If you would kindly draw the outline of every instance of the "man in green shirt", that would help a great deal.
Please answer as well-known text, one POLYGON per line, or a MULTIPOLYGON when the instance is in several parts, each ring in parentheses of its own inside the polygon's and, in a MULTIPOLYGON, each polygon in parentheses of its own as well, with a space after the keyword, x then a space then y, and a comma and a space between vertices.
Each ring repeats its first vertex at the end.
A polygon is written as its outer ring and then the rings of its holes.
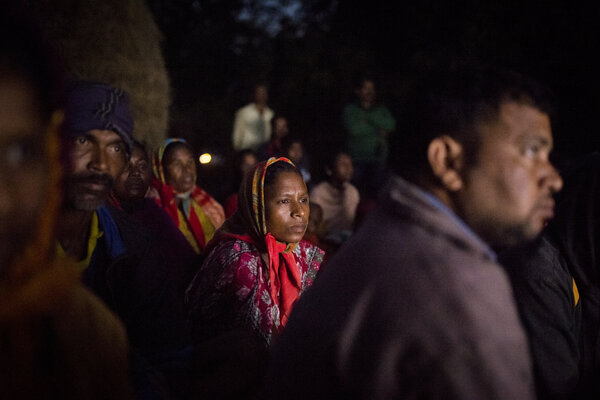
POLYGON ((395 128, 396 122, 393 116, 385 106, 375 102, 376 96, 374 81, 365 77, 360 80, 355 90, 357 101, 346 106, 343 113, 343 124, 347 134, 347 142, 349 153, 353 160, 355 168, 354 181, 361 192, 368 197, 374 197, 377 185, 382 179, 383 171, 388 153, 388 146, 387 139, 389 135, 395 128))

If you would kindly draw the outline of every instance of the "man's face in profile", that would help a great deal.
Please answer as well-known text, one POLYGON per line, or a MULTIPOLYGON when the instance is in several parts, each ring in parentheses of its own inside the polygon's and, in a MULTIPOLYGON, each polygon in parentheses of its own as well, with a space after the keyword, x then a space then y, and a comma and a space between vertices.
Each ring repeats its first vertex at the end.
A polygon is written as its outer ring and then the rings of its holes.
POLYGON ((456 194, 459 214, 470 227, 492 246, 497 247, 511 246, 535 238, 554 214, 554 205, 553 194, 562 188, 562 180, 550 162, 549 157, 553 142, 549 116, 529 105, 515 102, 505 102, 500 107, 497 118, 478 124, 477 128, 480 135, 480 144, 476 159, 472 165, 465 166, 462 171, 463 187, 456 194))

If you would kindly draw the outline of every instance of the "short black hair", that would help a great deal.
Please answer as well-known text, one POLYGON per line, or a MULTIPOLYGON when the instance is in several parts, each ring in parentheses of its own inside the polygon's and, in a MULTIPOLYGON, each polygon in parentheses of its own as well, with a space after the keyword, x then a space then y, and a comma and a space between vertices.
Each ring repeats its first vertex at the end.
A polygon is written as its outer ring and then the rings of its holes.
POLYGON ((375 85, 375 78, 371 72, 367 71, 365 72, 361 72, 361 73, 354 76, 353 83, 353 89, 356 90, 360 90, 366 82, 370 81, 371 82, 375 85))
POLYGON ((431 141, 437 137, 447 135, 461 143, 465 152, 465 163, 470 163, 475 161, 480 142, 477 124, 497 118, 501 105, 507 102, 515 102, 529 105, 549 115, 553 115, 549 91, 533 80, 515 72, 483 65, 479 63, 470 62, 466 64, 438 66, 434 67, 414 80, 399 114, 397 133, 390 138, 390 166, 394 172, 410 180, 416 180, 430 169, 427 160, 427 149, 431 141))
POLYGON ((283 152, 287 154, 287 152, 293 144, 298 143, 304 148, 304 145, 302 139, 298 136, 291 134, 289 134, 282 138, 282 139, 281 143, 283 152))
POLYGON ((329 152, 325 159, 325 167, 328 168, 332 169, 334 168, 338 158, 341 155, 346 155, 350 158, 349 152, 347 151, 343 148, 335 148, 330 152, 329 152))

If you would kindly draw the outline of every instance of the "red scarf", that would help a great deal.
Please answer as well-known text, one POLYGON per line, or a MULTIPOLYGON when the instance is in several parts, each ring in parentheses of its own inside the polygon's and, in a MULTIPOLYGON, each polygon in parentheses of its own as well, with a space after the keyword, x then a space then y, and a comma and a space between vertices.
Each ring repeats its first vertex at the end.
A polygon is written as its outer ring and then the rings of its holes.
POLYGON ((279 242, 266 230, 264 196, 264 179, 267 168, 278 161, 293 164, 288 158, 271 158, 267 161, 260 162, 250 171, 242 182, 238 198, 238 209, 234 215, 226 221, 210 243, 207 252, 218 243, 228 238, 233 237, 252 244, 261 252, 267 251, 269 260, 268 264, 269 290, 273 303, 278 305, 280 312, 280 328, 286 324, 294 302, 298 299, 301 291, 301 276, 293 252, 297 243, 284 244, 279 242))
POLYGON ((267 246, 269 258, 269 267, 270 293, 272 300, 278 304, 280 311, 280 322, 282 328, 286 324, 293 305, 299 297, 301 289, 301 279, 294 255, 288 248, 285 243, 277 242, 275 238, 269 232, 265 239, 267 246), (283 264, 279 261, 283 259, 283 264))

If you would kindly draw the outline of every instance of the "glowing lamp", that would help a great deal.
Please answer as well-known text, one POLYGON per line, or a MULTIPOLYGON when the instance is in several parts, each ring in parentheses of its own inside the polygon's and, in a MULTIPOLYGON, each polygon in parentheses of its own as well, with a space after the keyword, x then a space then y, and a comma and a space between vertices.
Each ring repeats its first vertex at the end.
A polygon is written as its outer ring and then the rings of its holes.
POLYGON ((202 164, 207 164, 211 162, 212 158, 211 154, 207 153, 205 153, 201 155, 200 154, 199 161, 202 164))

